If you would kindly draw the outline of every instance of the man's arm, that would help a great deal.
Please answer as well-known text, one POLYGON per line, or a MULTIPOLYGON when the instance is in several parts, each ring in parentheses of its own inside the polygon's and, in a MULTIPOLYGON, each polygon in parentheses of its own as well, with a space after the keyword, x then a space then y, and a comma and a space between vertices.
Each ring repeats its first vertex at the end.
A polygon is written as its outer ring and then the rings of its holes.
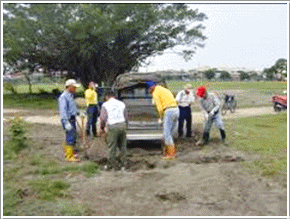
POLYGON ((177 103, 180 103, 181 99, 181 95, 182 91, 178 92, 178 94, 176 95, 176 99, 177 103))
POLYGON ((211 116, 215 114, 219 109, 221 105, 221 103, 218 97, 214 94, 213 93, 212 98, 213 102, 215 107, 211 110, 210 114, 211 116))
POLYGON ((61 120, 66 121, 68 121, 69 117, 68 119, 67 109, 68 111, 67 107, 67 103, 66 99, 62 96, 61 96, 58 101, 59 103, 59 108, 61 119, 61 120))
POLYGON ((106 109, 102 106, 101 108, 100 117, 100 126, 101 130, 104 130, 105 127, 107 122, 108 116, 106 109))
POLYGON ((160 118, 164 117, 163 116, 163 109, 159 98, 155 96, 153 96, 153 99, 156 106, 156 108, 160 118))

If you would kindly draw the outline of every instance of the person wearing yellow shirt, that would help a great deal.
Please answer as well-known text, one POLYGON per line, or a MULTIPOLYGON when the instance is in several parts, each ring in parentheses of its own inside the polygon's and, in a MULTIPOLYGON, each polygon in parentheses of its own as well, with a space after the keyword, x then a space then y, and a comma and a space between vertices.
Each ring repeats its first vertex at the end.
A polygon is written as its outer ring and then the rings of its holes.
POLYGON ((158 85, 153 81, 147 81, 146 83, 146 87, 151 94, 152 94, 153 100, 156 106, 160 119, 163 120, 163 125, 164 145, 165 143, 164 151, 164 155, 163 160, 168 160, 175 159, 176 155, 176 148, 174 142, 174 137, 173 139, 175 129, 177 125, 179 116, 179 109, 177 105, 177 103, 174 96, 170 90, 159 85, 158 85))
POLYGON ((98 98, 96 90, 96 86, 97 87, 99 86, 93 82, 90 82, 88 86, 88 88, 85 92, 85 99, 87 107, 87 118, 86 133, 88 137, 91 133, 91 130, 94 137, 98 136, 97 135, 96 128, 97 119, 98 115, 98 98))

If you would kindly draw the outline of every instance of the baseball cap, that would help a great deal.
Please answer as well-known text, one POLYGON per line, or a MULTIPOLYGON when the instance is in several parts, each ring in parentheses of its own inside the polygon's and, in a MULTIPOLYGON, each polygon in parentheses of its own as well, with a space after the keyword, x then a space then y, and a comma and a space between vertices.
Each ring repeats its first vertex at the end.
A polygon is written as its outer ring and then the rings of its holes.
POLYGON ((184 89, 192 89, 192 85, 190 84, 186 84, 184 87, 184 89))
POLYGON ((146 84, 146 88, 149 89, 151 87, 156 85, 156 82, 154 81, 147 81, 146 84))
POLYGON ((68 79, 65 83, 66 88, 68 86, 80 87, 80 83, 79 85, 75 79, 68 79))
POLYGON ((202 98, 202 96, 203 98, 206 92, 206 87, 200 86, 202 87, 198 87, 196 91, 196 94, 197 96, 202 98))

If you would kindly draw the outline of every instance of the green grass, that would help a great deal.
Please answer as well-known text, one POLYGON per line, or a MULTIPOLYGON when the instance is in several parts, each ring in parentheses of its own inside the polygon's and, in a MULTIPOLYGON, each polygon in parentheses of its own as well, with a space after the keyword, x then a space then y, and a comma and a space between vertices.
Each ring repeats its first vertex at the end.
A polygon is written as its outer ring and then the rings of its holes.
MULTIPOLYGON (((272 95, 282 93, 282 91, 287 89, 287 84, 280 82, 216 82, 196 81, 192 82, 174 81, 168 81, 167 84, 169 89, 175 94, 182 89, 183 89, 184 85, 188 83, 192 84, 194 88, 201 85, 206 85, 209 90, 217 92, 221 94, 226 91, 233 90, 240 90, 243 92, 238 95, 239 101, 239 108, 251 107, 264 106, 269 106, 273 104, 270 101, 272 95), (260 99, 260 103, 256 103, 256 99, 260 99)), ((44 109, 48 109, 57 110, 57 101, 52 94, 52 90, 57 88, 62 92, 64 89, 63 84, 54 84, 48 83, 46 84, 34 84, 32 87, 33 93, 32 95, 28 94, 29 90, 27 85, 16 85, 17 95, 11 94, 10 92, 3 90, 3 104, 4 108, 9 108, 44 109), (41 94, 41 90, 48 93, 41 94)), ((77 95, 79 97, 83 97, 84 88, 79 88, 77 95)))
POLYGON ((47 175, 56 174, 71 173, 69 174, 76 173, 84 173, 86 177, 91 177, 99 173, 100 168, 99 165, 94 162, 90 161, 84 163, 79 165, 72 164, 64 165, 66 166, 61 166, 53 160, 52 160, 44 162, 40 163, 39 163, 34 171, 34 174, 39 174, 44 176, 47 175))
MULTIPOLYGON (((32 93, 40 93, 40 91, 43 91, 50 92, 54 89, 58 89, 61 91, 65 89, 64 86, 64 84, 60 83, 40 83, 38 84, 33 84, 32 87, 32 93)), ((14 86, 17 92, 17 93, 22 94, 28 94, 29 92, 29 88, 28 84, 15 84, 12 86, 14 86)), ((5 90, 7 89, 3 89, 3 94, 9 94, 12 92, 5 90)))
POLYGON ((235 120, 227 121, 227 126, 226 126, 229 145, 235 145, 239 151, 240 150, 253 154, 260 154, 261 159, 254 161, 246 162, 246 166, 253 170, 262 174, 263 176, 272 177, 282 174, 287 174, 287 113, 280 113, 276 115, 270 115, 242 118, 235 120))
POLYGON ((68 183, 63 180, 52 180, 47 177, 42 178, 44 179, 36 179, 29 182, 29 183, 32 187, 32 188, 36 193, 36 197, 37 195, 38 199, 47 200, 49 201, 54 200, 57 198, 66 198, 71 196, 67 190, 70 186, 69 183, 68 183))
POLYGON ((184 85, 190 83, 188 84, 192 84, 193 88, 203 85, 207 86, 209 90, 217 90, 240 89, 245 90, 249 89, 266 90, 277 91, 281 91, 287 89, 287 83, 277 82, 217 82, 197 81, 192 82, 176 81, 167 81, 168 88, 174 92, 176 92, 182 89, 183 89, 184 85))
POLYGON ((16 95, 8 94, 4 94, 3 97, 3 107, 6 108, 16 108, 35 109, 57 109, 57 100, 51 96, 46 97, 42 97, 37 95, 30 95, 22 94, 16 95))

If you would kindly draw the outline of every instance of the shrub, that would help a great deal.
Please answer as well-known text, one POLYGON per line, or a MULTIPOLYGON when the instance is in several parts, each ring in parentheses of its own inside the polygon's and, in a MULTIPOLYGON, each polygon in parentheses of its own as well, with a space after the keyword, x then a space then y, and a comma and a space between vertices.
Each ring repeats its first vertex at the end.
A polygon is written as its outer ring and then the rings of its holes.
POLYGON ((27 142, 26 132, 27 132, 25 123, 21 116, 17 116, 9 121, 10 123, 10 131, 11 139, 9 143, 12 150, 13 151, 16 153, 17 153, 21 150, 27 146, 27 142))
POLYGON ((3 88, 7 91, 11 92, 13 94, 18 94, 16 89, 14 85, 12 83, 8 82, 4 82, 3 84, 3 88))

